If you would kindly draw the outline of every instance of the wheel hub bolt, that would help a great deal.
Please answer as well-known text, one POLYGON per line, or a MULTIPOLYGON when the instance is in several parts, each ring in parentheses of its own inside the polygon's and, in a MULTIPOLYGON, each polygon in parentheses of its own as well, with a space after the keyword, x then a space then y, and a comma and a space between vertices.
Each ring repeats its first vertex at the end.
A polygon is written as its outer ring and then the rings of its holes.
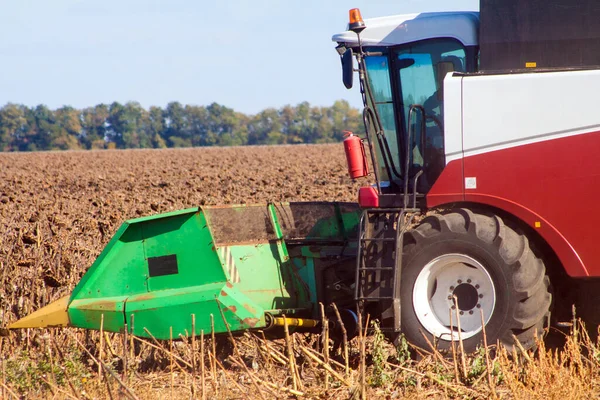
POLYGON ((450 286, 450 290, 452 291, 456 288, 454 286, 450 286))
POLYGON ((476 305, 477 308, 481 308, 481 305, 479 304, 476 305))
POLYGON ((468 283, 470 284, 472 281, 471 279, 468 279, 467 282, 468 283))
POLYGON ((456 308, 454 305, 450 308, 453 310, 457 309, 456 308))
POLYGON ((473 315, 473 311, 471 309, 469 312, 470 315, 473 315))
POLYGON ((461 284, 462 282, 463 281, 459 279, 457 282, 459 283, 457 284, 461 284))
POLYGON ((450 294, 448 297, 448 300, 452 300, 452 296, 450 294))
POLYGON ((475 286, 476 289, 479 289, 480 287, 477 283, 475 286))
POLYGON ((479 298, 483 298, 484 297, 483 294, 479 294, 479 298))
POLYGON ((464 312, 462 311, 460 311, 460 315, 464 315, 464 312))

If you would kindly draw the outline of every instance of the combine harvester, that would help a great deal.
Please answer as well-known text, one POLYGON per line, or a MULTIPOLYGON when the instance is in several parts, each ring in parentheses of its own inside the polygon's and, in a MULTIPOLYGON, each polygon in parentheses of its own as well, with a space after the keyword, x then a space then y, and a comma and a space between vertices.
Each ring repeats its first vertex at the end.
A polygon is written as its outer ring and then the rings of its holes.
MULTIPOLYGON (((428 347, 424 336, 436 337, 441 350, 460 337, 467 352, 481 344, 484 323, 488 342, 512 346, 517 338, 526 349, 532 347, 550 323, 552 292, 561 290, 566 277, 587 278, 600 277, 600 247, 595 242, 600 219, 595 203, 600 194, 600 165, 594 157, 600 149, 600 118, 595 101, 600 89, 600 12, 593 1, 554 0, 538 7, 535 1, 483 0, 479 12, 444 12, 386 17, 363 21, 358 10, 351 10, 348 30, 333 37, 342 61, 344 85, 352 88, 353 74, 358 70, 366 131, 376 185, 360 188, 358 204, 326 203, 298 203, 232 207, 203 207, 126 222, 70 295, 9 326, 15 328, 66 326, 105 330, 166 339, 182 335, 214 332, 279 329, 284 323, 298 330, 319 329, 319 302, 338 305, 350 333, 357 327, 355 310, 359 309, 380 320, 382 328, 393 341, 402 333, 416 346, 428 347)), ((368 176, 363 140, 351 134, 345 141, 351 178, 368 176)), ((570 307, 571 299, 559 296, 554 305, 570 307)))

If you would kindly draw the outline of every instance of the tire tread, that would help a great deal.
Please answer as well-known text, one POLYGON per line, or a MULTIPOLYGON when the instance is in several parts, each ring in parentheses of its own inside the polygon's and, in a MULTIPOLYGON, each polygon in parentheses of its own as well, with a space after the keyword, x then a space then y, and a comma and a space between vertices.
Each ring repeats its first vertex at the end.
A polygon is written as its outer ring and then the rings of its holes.
POLYGON ((466 208, 462 208, 443 214, 432 214, 423 219, 420 225, 406 233, 405 243, 412 242, 412 246, 405 247, 404 254, 408 263, 411 258, 413 250, 423 240, 432 238, 446 232, 450 232, 474 236, 482 242, 493 245, 512 275, 515 298, 517 302, 512 314, 507 316, 508 320, 506 331, 498 334, 499 338, 505 347, 513 348, 515 336, 525 348, 533 347, 543 333, 549 318, 552 299, 549 280, 546 273, 543 261, 536 256, 531 249, 528 238, 521 232, 517 231, 506 225, 500 216, 493 214, 482 214, 466 208))

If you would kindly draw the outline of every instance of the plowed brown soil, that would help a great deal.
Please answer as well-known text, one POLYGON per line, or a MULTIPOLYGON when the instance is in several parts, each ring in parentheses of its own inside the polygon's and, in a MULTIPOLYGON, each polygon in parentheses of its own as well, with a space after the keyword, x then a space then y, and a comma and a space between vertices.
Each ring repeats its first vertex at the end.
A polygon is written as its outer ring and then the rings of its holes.
POLYGON ((0 322, 4 325, 71 290, 122 222, 126 219, 201 205, 258 203, 270 201, 305 201, 309 200, 352 201, 356 198, 358 184, 348 178, 343 146, 337 145, 181 149, 9 154, 0 154, 0 264, 2 283, 0 287, 0 322))

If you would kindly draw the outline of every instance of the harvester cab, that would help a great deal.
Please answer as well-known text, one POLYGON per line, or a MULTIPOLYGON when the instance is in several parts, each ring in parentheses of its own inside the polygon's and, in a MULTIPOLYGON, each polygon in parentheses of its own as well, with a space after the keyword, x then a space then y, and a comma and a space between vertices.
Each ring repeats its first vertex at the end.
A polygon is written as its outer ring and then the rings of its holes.
POLYGON ((360 88, 364 104, 364 120, 368 144, 371 151, 376 187, 362 189, 360 195, 361 206, 395 207, 406 206, 403 201, 412 195, 411 208, 421 208, 424 196, 435 183, 445 165, 444 124, 444 78, 449 74, 475 72, 477 63, 477 40, 479 20, 477 13, 427 13, 370 19, 363 21, 359 10, 350 10, 349 30, 333 36, 341 57, 345 84, 348 88, 352 82, 347 76, 354 63, 351 55, 355 55, 358 66, 360 88))
MULTIPOLYGON (((478 13, 431 13, 379 18, 364 21, 358 9, 351 9, 348 31, 332 36, 342 60, 343 81, 346 87, 351 87, 350 71, 354 70, 354 56, 358 65, 360 89, 364 105, 363 117, 375 184, 359 189, 359 203, 363 209, 360 226, 356 290, 355 296, 360 308, 381 317, 382 329, 395 338, 402 328, 401 306, 404 234, 409 230, 415 219, 426 207, 426 197, 440 175, 446 163, 445 142, 444 80, 447 75, 458 75, 475 71, 476 65, 478 22, 478 13)), ((346 138, 345 147, 351 175, 352 171, 369 170, 355 165, 367 162, 365 158, 356 157, 354 147, 349 143, 352 138, 346 138)), ((359 150, 365 155, 364 146, 359 150)))

